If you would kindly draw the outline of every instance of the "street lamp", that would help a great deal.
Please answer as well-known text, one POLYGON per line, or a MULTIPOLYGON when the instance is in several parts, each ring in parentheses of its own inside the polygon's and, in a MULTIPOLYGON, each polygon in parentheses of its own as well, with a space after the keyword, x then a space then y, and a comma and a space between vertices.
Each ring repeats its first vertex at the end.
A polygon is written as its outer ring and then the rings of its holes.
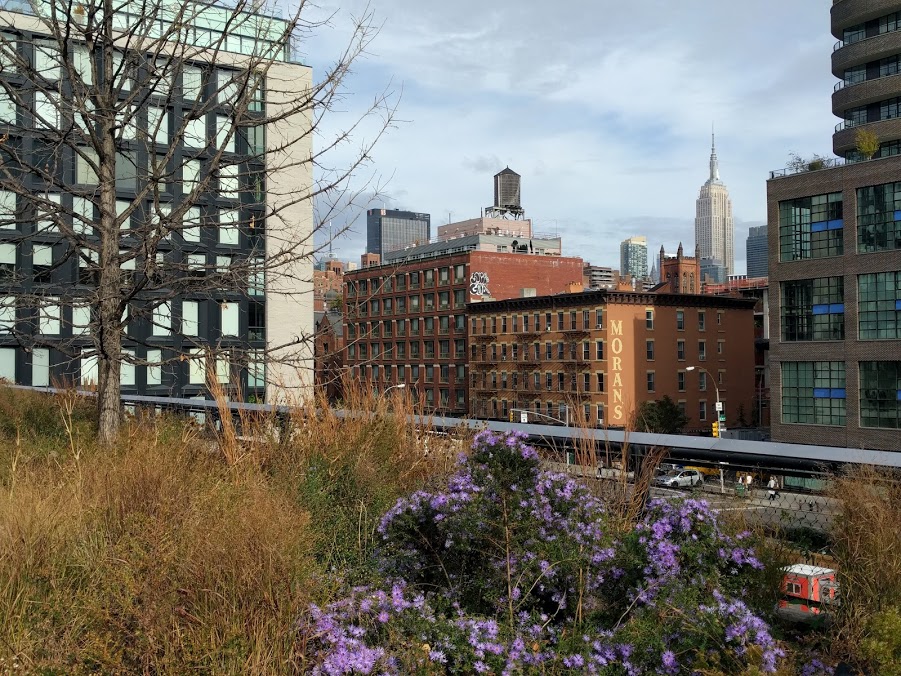
POLYGON ((718 415, 722 407, 721 403, 720 394, 717 383, 713 376, 706 368, 697 366, 687 366, 684 370, 689 371, 697 370, 705 372, 710 378, 714 385, 716 394, 717 410, 718 415))
POLYGON ((383 392, 383 396, 388 394, 392 389, 396 389, 400 390, 405 388, 407 384, 403 383, 402 383, 390 386, 383 392))

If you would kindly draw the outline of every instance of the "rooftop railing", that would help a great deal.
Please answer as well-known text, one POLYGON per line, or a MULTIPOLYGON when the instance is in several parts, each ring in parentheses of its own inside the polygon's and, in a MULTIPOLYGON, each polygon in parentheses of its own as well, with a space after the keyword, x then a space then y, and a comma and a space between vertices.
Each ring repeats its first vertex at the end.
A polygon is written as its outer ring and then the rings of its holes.
POLYGON ((825 159, 815 159, 805 163, 800 163, 781 169, 769 171, 769 178, 774 179, 812 171, 817 171, 825 169, 829 169, 845 165, 846 163, 845 158, 829 158, 825 159))

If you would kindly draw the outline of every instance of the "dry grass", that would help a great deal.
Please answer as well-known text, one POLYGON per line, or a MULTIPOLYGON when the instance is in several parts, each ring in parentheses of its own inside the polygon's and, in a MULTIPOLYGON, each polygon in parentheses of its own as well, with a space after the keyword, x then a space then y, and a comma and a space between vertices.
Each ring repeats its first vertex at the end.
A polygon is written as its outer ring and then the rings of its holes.
POLYGON ((358 395, 359 415, 342 421, 329 409, 312 405, 295 413, 286 429, 273 419, 241 419, 238 424, 223 425, 217 439, 202 436, 203 429, 175 418, 139 419, 126 424, 118 448, 103 452, 91 441, 90 405, 0 388, 0 657, 34 673, 232 673, 279 674, 299 671, 293 627, 303 607, 329 597, 326 572, 370 559, 376 519, 396 498, 449 468, 452 449, 430 445, 428 454, 405 416, 411 404, 394 397, 395 412, 384 399, 358 395))
POLYGON ((852 656, 859 653, 862 640, 866 637, 868 624, 875 616, 893 609, 901 609, 901 475, 897 472, 866 466, 853 466, 830 482, 830 494, 841 501, 842 508, 833 530, 833 554, 837 562, 841 601, 837 616, 835 648, 844 656, 852 656))

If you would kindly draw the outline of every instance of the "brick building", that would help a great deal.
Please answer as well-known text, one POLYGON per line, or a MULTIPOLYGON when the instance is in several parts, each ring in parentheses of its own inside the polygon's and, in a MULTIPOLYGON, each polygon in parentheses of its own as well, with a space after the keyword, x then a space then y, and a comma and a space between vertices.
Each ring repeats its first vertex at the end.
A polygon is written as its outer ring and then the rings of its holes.
POLYGON ((338 401, 343 395, 342 387, 343 382, 345 351, 344 320, 342 312, 314 312, 315 331, 314 340, 314 363, 315 383, 318 390, 332 403, 338 401))
POLYGON ((511 408, 526 409, 562 420, 569 406, 570 417, 593 426, 628 427, 633 411, 640 403, 669 395, 690 418, 687 430, 710 430, 718 394, 724 405, 728 425, 735 425, 741 417, 750 418, 754 400, 753 323, 754 300, 702 295, 641 293, 602 290, 571 294, 514 299, 470 305, 470 416, 506 419, 511 408))
POLYGON ((768 207, 769 299, 772 331, 770 352, 774 440, 901 451, 901 197, 901 119, 897 114, 901 80, 887 65, 901 58, 901 1, 842 0, 831 5, 831 33, 840 41, 831 54, 832 73, 840 79, 832 95, 832 110, 841 120, 833 136, 833 150, 846 161, 815 161, 771 173, 767 186, 768 207), (856 146, 859 130, 872 132, 880 146, 869 162, 856 146))
POLYGON ((772 334, 770 343, 771 385, 773 405, 772 438, 781 441, 893 450, 901 449, 901 232, 901 157, 895 156, 785 176, 774 175, 767 185, 769 220, 778 225, 769 230, 770 281, 769 300, 772 334))
POLYGON ((684 293, 693 294, 700 293, 702 289, 702 282, 700 262, 700 255, 696 248, 695 257, 684 256, 683 247, 680 243, 675 257, 667 257, 662 245, 659 257, 659 266, 660 284, 667 284, 660 291, 672 293, 684 293))
POLYGON ((314 312, 323 312, 328 310, 330 305, 342 298, 343 290, 344 262, 337 260, 331 259, 320 262, 313 272, 314 306, 314 312))
MULTIPOLYGON (((522 253, 501 253, 475 250, 437 253, 421 258, 422 251, 411 249, 409 259, 376 264, 345 274, 346 364, 351 376, 381 391, 392 385, 405 383, 416 399, 428 409, 464 414, 468 411, 468 337, 467 306, 488 299, 505 299, 563 292, 571 282, 581 283, 583 262, 578 258, 522 253)), ((457 244, 462 240, 453 240, 447 244, 457 244)))

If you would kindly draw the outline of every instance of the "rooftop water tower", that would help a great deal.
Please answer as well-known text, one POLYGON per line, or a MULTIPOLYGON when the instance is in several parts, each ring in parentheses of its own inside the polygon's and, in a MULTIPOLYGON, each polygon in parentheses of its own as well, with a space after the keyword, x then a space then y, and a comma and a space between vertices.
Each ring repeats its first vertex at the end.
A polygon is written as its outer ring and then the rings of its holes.
POLYGON ((487 217, 521 219, 524 215, 524 210, 521 205, 521 176, 508 167, 494 175, 494 205, 484 210, 487 217))

